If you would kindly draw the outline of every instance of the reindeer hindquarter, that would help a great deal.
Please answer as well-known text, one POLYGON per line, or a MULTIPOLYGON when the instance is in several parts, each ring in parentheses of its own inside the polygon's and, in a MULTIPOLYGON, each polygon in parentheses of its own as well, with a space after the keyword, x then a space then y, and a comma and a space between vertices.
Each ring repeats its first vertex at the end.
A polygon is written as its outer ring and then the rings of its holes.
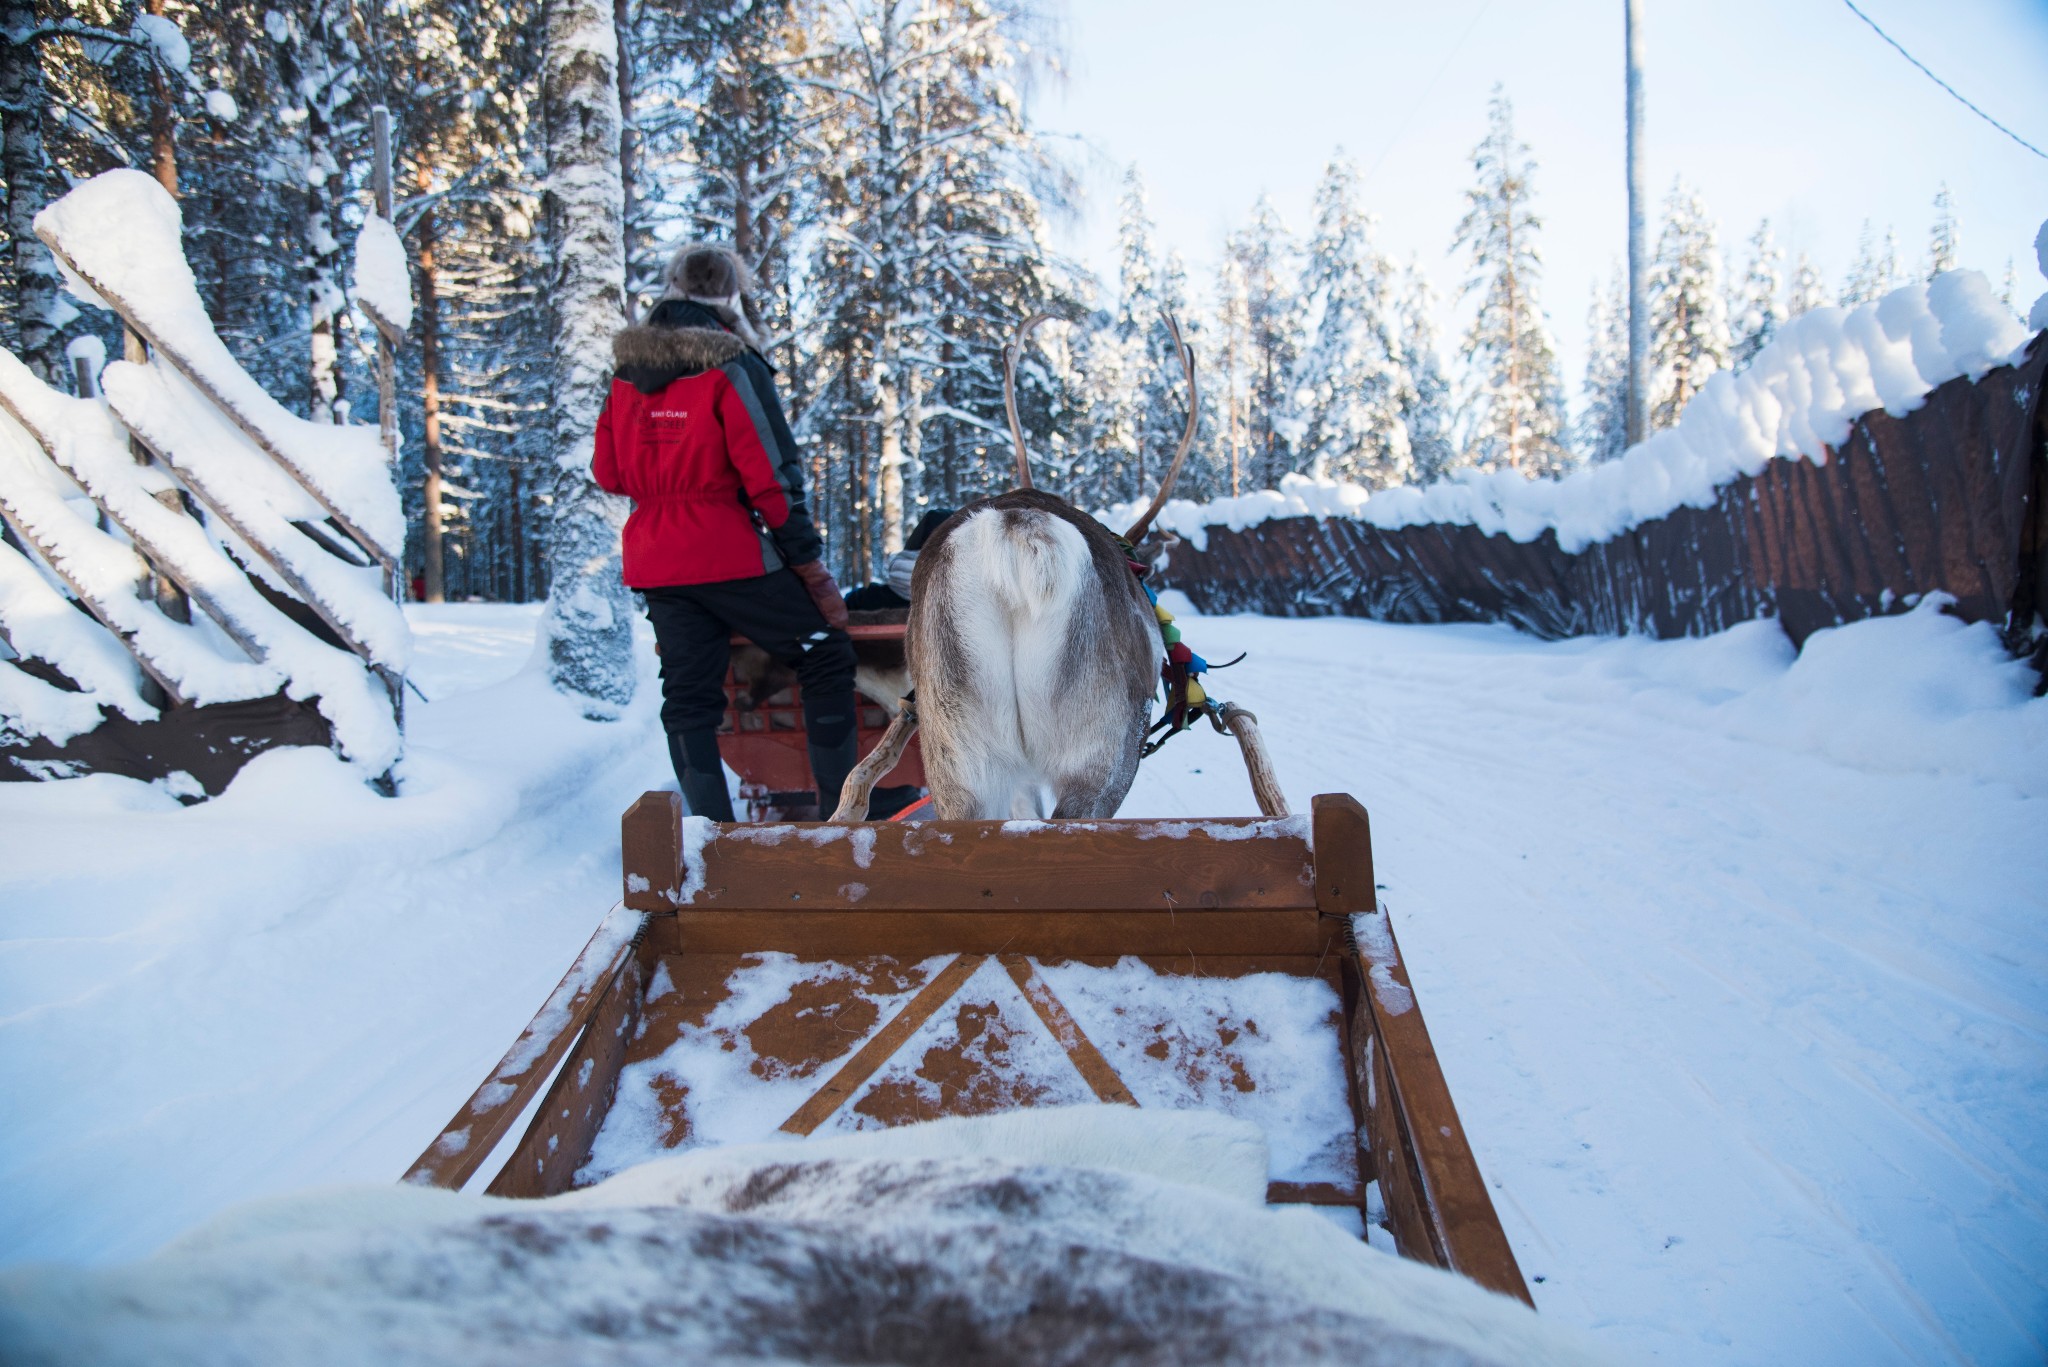
POLYGON ((921 588, 913 597, 909 668, 918 691, 927 775, 942 819, 1114 815, 1135 775, 1158 665, 1158 636, 1119 556, 1110 563, 1121 580, 1103 575, 1103 561, 1073 522, 1038 508, 997 506, 975 510, 938 546, 936 562, 920 566, 921 588))

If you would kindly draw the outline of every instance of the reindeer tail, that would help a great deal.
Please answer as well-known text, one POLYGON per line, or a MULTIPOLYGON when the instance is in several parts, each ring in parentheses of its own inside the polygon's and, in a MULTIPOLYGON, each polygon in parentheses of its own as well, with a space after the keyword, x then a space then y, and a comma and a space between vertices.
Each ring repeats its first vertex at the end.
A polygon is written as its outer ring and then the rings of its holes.
POLYGON ((989 584, 994 596, 1017 614, 1034 621, 1055 605, 1071 602, 1079 592, 1090 567, 1088 546, 1078 531, 1056 516, 1033 509, 1006 509, 994 517, 976 520, 987 523, 989 584))

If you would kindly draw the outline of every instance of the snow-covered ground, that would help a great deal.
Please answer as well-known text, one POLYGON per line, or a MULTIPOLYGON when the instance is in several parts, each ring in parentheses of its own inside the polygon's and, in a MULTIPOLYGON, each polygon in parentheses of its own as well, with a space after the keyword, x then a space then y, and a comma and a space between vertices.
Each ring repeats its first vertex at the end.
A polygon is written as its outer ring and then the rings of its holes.
MULTIPOLYGON (((1467 1128, 1542 1312, 1595 1331, 1624 1361, 1852 1363, 2039 1360, 2048 1344, 2048 711, 1990 637, 1927 609, 1818 635, 1797 662, 1775 628, 1757 623, 1706 641, 1529 641, 1504 629, 1182 616, 1190 642, 1213 659, 1251 651, 1214 689, 1257 710, 1293 798, 1349 789, 1373 811, 1380 880, 1467 1128)), ((586 723, 528 671, 533 608, 412 608, 418 644, 404 798, 383 801, 324 753, 267 755, 221 799, 191 808, 125 779, 0 787, 0 1261, 129 1259, 237 1200, 318 1183, 392 1181, 486 1072, 616 898, 617 815, 635 793, 666 780, 649 685, 623 723, 586 723)), ((1252 801, 1232 749, 1205 730, 1149 761, 1126 815, 1248 814, 1252 801)))

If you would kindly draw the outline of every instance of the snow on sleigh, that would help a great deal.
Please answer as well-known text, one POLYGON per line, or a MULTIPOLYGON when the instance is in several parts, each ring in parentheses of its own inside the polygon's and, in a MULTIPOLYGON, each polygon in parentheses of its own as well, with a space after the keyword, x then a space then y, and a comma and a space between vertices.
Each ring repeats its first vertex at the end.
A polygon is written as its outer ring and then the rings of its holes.
POLYGON ((1528 1303, 1529 1296, 1454 1108, 1375 884, 1367 812, 1347 794, 1316 797, 1312 815, 1207 820, 959 821, 718 825, 685 815, 678 794, 648 792, 623 816, 624 899, 501 1063, 405 1175, 413 1183, 459 1189, 508 1148, 486 1190, 509 1197, 551 1196, 672 1151, 891 1127, 929 1119, 1089 1101, 1227 1112, 1259 1124, 1270 1150, 1268 1203, 1315 1206, 1357 1231, 1383 1223, 1399 1252, 1528 1303))

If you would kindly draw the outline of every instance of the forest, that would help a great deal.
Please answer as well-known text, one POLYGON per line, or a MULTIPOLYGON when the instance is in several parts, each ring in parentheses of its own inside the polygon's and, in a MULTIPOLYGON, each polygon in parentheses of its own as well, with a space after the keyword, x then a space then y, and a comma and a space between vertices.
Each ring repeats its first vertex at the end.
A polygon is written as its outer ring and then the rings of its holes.
MULTIPOLYGON (((805 452, 828 561, 848 584, 866 579, 923 511, 1008 487, 1001 351, 1021 320, 1041 310, 1068 324, 1039 328, 1020 372, 1019 401, 1040 484, 1094 509, 1149 493, 1181 428, 1185 401, 1164 314, 1180 317, 1200 359, 1201 434, 1177 492, 1196 499, 1268 488, 1293 471, 1379 488, 1436 481, 1467 467, 1550 477, 1621 453, 1627 324, 1620 271, 1587 302, 1592 343, 1583 376, 1563 376, 1545 318, 1543 235, 1537 156, 1518 138, 1508 90, 1477 111, 1466 212, 1441 262, 1393 261, 1380 249, 1355 164, 1334 148, 1307 225, 1290 225, 1262 198, 1201 278, 1155 243, 1141 167, 1123 175, 1114 279, 1059 255, 1051 227, 1076 208, 1082 180, 1065 145, 1033 124, 1032 95, 1062 78, 1056 15, 1025 0, 216 0, 0 0, 1 342, 62 388, 80 384, 70 356, 123 345, 112 317, 73 302, 31 226, 37 212, 76 183, 117 165, 145 169, 180 199, 189 260, 219 334, 272 395, 319 422, 376 422, 376 331, 352 298, 352 254, 370 206, 372 109, 387 108, 394 128, 395 222, 411 263, 416 310, 397 364, 409 572, 424 598, 534 600, 614 522, 584 472, 609 333, 661 297, 664 263, 679 243, 708 238, 735 245, 757 277, 748 305, 805 452), (1469 323, 1443 336, 1447 302, 1469 323)), ((1651 425, 1668 427, 1712 372, 1743 366, 1786 318, 1823 305, 1860 302, 1955 264, 1957 229, 1946 190, 1936 187, 1924 252, 1867 225, 1849 276, 1830 284, 1804 256, 1788 264, 1764 222, 1730 251, 1701 196, 1675 181, 1654 240, 1651 425)))

